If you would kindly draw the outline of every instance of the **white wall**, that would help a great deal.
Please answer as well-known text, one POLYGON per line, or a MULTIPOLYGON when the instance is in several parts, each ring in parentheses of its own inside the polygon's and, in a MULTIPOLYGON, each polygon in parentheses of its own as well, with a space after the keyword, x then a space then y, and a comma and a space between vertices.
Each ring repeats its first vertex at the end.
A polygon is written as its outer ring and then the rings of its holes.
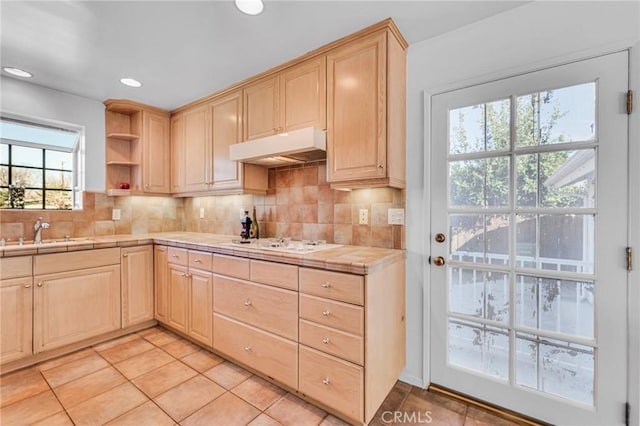
POLYGON ((47 88, 12 78, 2 77, 0 81, 1 96, 0 101, 0 111, 7 113, 11 113, 29 117, 56 121, 83 126, 85 131, 85 189, 93 191, 105 191, 105 130, 104 123, 105 119, 104 106, 101 102, 94 100, 47 88))
MULTIPOLYGON (((408 52, 407 119, 407 340, 407 364, 402 379, 416 385, 425 385, 429 382, 428 361, 428 342, 424 331, 428 326, 428 312, 423 309, 429 287, 426 260, 428 256, 429 237, 428 161, 429 141, 427 137, 429 124, 425 117, 424 96, 458 88, 634 46, 632 52, 635 74, 639 72, 640 9, 638 1, 616 2, 568 1, 536 1, 432 39, 411 45, 408 52)), ((630 382, 634 388, 630 393, 634 424, 638 424, 640 368, 640 313, 640 274, 636 272, 630 276, 632 365, 630 382)), ((632 244, 640 254, 640 174, 637 167, 632 167, 632 213, 631 222, 632 244)), ((638 143, 640 132, 640 99, 636 99, 636 111, 632 117, 632 164, 640 164, 640 149, 638 143)), ((636 74, 631 84, 636 93, 640 93, 640 78, 636 74)))

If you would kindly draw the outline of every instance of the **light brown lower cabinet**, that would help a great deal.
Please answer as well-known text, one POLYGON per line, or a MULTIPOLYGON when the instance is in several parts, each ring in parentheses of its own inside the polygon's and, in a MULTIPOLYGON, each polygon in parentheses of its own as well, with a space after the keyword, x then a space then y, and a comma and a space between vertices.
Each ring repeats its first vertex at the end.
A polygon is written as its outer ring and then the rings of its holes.
POLYGON ((121 328, 120 264, 36 276, 33 278, 36 285, 34 293, 34 354, 56 348, 115 330, 121 328))
POLYGON ((296 342, 286 339, 233 319, 214 313, 214 349, 272 378, 293 389, 297 388, 298 380, 298 346, 296 342))
MULTIPOLYGON (((167 259, 166 268, 156 263, 156 272, 161 274, 161 286, 164 285, 162 274, 166 274, 166 289, 156 286, 156 298, 166 298, 166 316, 155 316, 159 321, 209 347, 213 347, 213 320, 212 316, 213 294, 213 275, 210 270, 196 269, 186 265, 191 264, 210 268, 212 254, 171 247, 167 251, 167 259)), ((156 259, 163 262, 165 256, 157 254, 156 259)))
POLYGON ((26 277, 0 280, 0 363, 5 363, 26 357, 32 354, 32 336, 33 330, 32 323, 33 301, 33 279, 30 275, 26 277))
POLYGON ((152 245, 145 245, 124 248, 120 251, 122 256, 121 271, 122 313, 122 327, 126 327, 154 319, 154 292, 153 267, 154 257, 152 245))

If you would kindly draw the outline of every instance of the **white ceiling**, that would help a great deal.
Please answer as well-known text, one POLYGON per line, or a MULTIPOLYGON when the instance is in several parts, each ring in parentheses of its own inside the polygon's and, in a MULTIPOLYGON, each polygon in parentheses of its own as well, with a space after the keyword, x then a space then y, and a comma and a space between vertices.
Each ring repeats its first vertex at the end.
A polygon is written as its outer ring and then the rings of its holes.
POLYGON ((263 13, 253 17, 244 15, 237 11, 232 0, 200 1, 2 1, 0 5, 1 23, 0 43, 1 65, 21 68, 34 73, 33 83, 102 101, 108 98, 126 98, 168 109, 172 109, 221 89, 389 17, 393 18, 410 45, 524 4, 519 1, 267 1, 263 13), (137 90, 119 84, 120 77, 133 77, 143 82, 144 86, 137 90))

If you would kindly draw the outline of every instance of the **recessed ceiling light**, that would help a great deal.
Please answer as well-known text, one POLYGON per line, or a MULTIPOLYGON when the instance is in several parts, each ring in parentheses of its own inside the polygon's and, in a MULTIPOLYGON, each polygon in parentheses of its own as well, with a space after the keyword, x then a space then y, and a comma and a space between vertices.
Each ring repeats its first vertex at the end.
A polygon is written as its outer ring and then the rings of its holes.
POLYGON ((121 78, 120 81, 123 84, 132 87, 138 88, 142 86, 142 83, 134 79, 130 78, 121 78))
POLYGON ((263 11, 264 7, 262 0, 235 0, 236 7, 242 12, 249 15, 258 15, 263 11))
POLYGON ((3 70, 8 73, 12 75, 25 78, 30 78, 34 76, 31 73, 18 68, 12 67, 3 67, 3 70))

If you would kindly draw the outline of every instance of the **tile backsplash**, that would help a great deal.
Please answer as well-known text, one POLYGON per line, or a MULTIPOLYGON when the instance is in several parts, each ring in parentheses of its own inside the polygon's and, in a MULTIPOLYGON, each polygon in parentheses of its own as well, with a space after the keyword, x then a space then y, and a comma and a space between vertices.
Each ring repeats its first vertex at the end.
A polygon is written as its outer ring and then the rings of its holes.
POLYGON ((405 248, 405 225, 387 225, 387 208, 405 208, 405 192, 399 189, 385 188, 360 189, 351 191, 332 190, 326 180, 326 162, 294 166, 287 166, 269 170, 268 194, 264 195, 233 195, 180 198, 166 197, 109 197, 102 193, 85 192, 82 211, 14 210, 0 210, 0 236, 12 241, 22 236, 27 240, 33 239, 33 225, 39 216, 52 227, 44 231, 43 239, 57 239, 69 235, 73 237, 87 237, 120 234, 139 234, 153 232, 186 231, 239 235, 242 212, 246 209, 251 213, 254 205, 260 228, 261 237, 288 236, 298 239, 322 239, 333 243, 390 248, 405 248), (358 225, 358 213, 360 209, 368 209, 368 225, 358 225), (113 207, 121 210, 121 221, 111 221, 113 207), (203 208, 204 218, 199 217, 203 208))

